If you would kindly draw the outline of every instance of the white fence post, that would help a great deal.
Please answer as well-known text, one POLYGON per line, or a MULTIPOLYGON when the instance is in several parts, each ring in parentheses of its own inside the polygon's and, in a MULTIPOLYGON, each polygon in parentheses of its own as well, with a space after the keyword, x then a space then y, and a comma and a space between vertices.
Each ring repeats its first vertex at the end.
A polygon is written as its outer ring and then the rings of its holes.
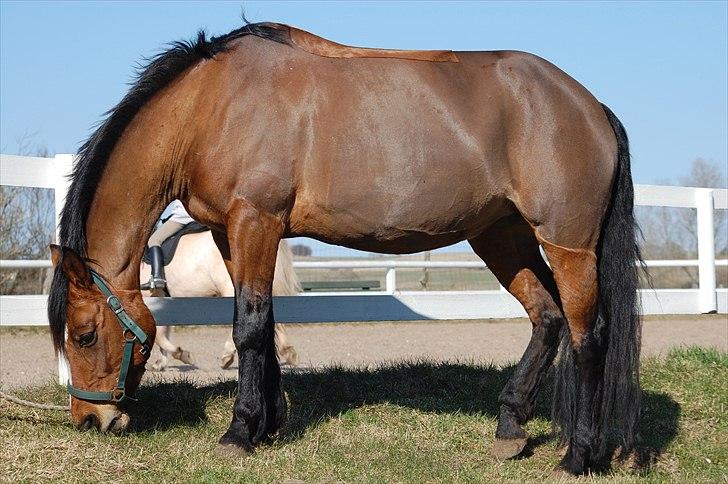
POLYGON ((697 214, 698 257, 699 285, 699 313, 717 312, 717 304, 715 262, 714 223, 714 203, 713 190, 706 188, 697 188, 695 193, 697 214))
POLYGON ((389 267, 386 272, 385 281, 385 289, 388 294, 394 294, 396 290, 396 267, 389 267))
MULTIPOLYGON (((70 182, 69 176, 73 168, 74 155, 68 154, 59 154, 54 157, 55 184, 54 191, 55 213, 55 239, 57 244, 60 239, 59 236, 59 226, 61 214, 64 204, 70 182)), ((70 374, 66 358, 62 354, 57 354, 59 384, 66 386, 70 381, 70 374)))

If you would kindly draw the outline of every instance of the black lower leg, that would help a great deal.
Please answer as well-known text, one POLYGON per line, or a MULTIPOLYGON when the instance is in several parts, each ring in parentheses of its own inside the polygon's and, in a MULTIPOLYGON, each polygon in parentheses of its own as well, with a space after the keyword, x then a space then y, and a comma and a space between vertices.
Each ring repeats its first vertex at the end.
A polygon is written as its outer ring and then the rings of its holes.
POLYGON ((558 348, 558 335, 564 320, 560 313, 543 312, 538 325, 534 327, 530 342, 513 374, 499 396, 500 407, 496 437, 500 439, 507 439, 526 438, 526 433, 521 427, 532 415, 538 388, 553 360, 558 348))
POLYGON ((233 338, 238 354, 239 370, 238 393, 234 404, 232 421, 229 428, 220 440, 220 444, 231 444, 242 447, 247 451, 252 451, 254 446, 268 440, 278 430, 286 414, 286 404, 282 394, 280 383, 281 374, 275 352, 273 319, 270 295, 253 294, 245 288, 236 289, 235 320, 233 328, 233 338))
POLYGON ((600 349, 592 335, 588 334, 584 339, 580 347, 575 350, 575 357, 577 376, 577 383, 576 420, 574 429, 569 439, 567 451, 560 464, 561 467, 573 474, 582 474, 588 470, 592 464, 590 460, 594 446, 599 444, 594 441, 596 433, 596 415, 599 405, 597 391, 602 370, 601 366, 600 349))

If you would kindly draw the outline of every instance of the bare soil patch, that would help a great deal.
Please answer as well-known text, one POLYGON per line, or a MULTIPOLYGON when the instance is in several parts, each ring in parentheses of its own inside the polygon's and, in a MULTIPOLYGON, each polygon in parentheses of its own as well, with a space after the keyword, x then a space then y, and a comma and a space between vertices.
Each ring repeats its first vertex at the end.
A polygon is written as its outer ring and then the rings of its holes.
MULTIPOLYGON (((299 366, 317 368, 334 364, 350 368, 373 367, 387 363, 422 360, 448 362, 466 362, 501 365, 518 360, 530 339, 531 322, 520 320, 352 323, 338 324, 286 324, 287 335, 299 354, 299 366)), ((0 333, 0 387, 15 388, 37 385, 57 378, 56 363, 48 333, 45 329, 3 329, 0 333)), ((664 356, 672 348, 695 346, 728 351, 728 316, 724 315, 647 317, 643 328, 643 356, 664 356)), ((182 327, 172 333, 172 341, 193 352, 197 364, 193 367, 173 360, 165 372, 147 372, 146 378, 161 378, 185 376, 195 381, 206 382, 237 378, 237 369, 235 365, 224 371, 218 367, 224 341, 231 330, 227 327, 182 327)), ((150 363, 160 357, 156 348, 150 363)))

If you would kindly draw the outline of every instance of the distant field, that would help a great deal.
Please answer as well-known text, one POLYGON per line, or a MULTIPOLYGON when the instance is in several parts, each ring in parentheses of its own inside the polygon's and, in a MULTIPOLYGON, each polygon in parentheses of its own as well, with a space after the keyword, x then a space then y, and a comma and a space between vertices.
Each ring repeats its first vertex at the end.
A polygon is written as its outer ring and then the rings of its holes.
MULTIPOLYGON (((497 290, 499 285, 495 277, 487 268, 479 269, 470 269, 438 268, 434 269, 397 269, 397 289, 407 291, 430 290, 438 291, 497 290)), ((296 272, 300 280, 308 282, 329 281, 378 281, 381 289, 385 287, 385 269, 302 269, 298 268, 296 272)), ((651 282, 643 276, 641 284, 643 288, 697 288, 698 282, 697 267, 650 268, 651 282)), ((481 261, 473 252, 432 252, 430 261, 481 261)), ((356 260, 384 259, 389 260, 424 260, 424 255, 421 253, 409 255, 388 255, 366 254, 367 258, 356 258, 356 260)), ((717 287, 728 287, 728 267, 718 266, 716 270, 717 287)), ((38 283, 33 286, 24 286, 23 294, 39 293, 44 277, 42 270, 37 270, 36 278, 38 283)), ((320 257, 296 257, 295 260, 309 261, 347 260, 341 257, 320 257)), ((0 280, 4 277, 15 277, 20 271, 0 268, 0 280)), ((4 286, 0 283, 0 294, 6 294, 4 286)))
MULTIPOLYGON (((492 273, 487 269, 473 269, 469 268, 461 269, 444 268, 430 269, 404 269, 398 268, 396 272, 397 278, 397 289, 406 291, 427 290, 443 291, 448 290, 495 290, 499 288, 498 282, 492 273)), ((385 269, 295 269, 301 281, 355 281, 360 280, 379 281, 381 289, 385 288, 385 269)), ((431 253, 431 261, 481 261, 473 252, 458 253, 449 252, 447 253, 431 253)), ((423 254, 414 254, 410 255, 386 256, 379 257, 375 255, 368 259, 401 260, 424 260, 423 254)), ((334 257, 302 257, 295 260, 309 260, 313 261, 338 260, 343 259, 334 257)))
MULTIPOLYGON (((495 290, 499 288, 499 282, 488 268, 479 269, 454 269, 450 268, 424 269, 401 269, 397 268, 397 289, 406 291, 425 290, 495 290)), ((650 280, 643 276, 641 283, 642 288, 698 288, 698 267, 656 267, 649 270, 650 280)), ((297 269, 296 271, 301 281, 341 281, 374 280, 379 281, 380 287, 384 289, 385 269, 297 269)), ((481 261, 473 252, 454 252, 438 253, 431 253, 431 261, 481 261)), ((728 267, 718 266, 716 270, 717 287, 728 287, 728 267)), ((422 253, 418 254, 394 256, 380 256, 381 259, 392 260, 425 260, 422 253)), ((326 261, 324 260, 343 260, 339 257, 302 257, 295 260, 326 261)), ((376 259, 376 254, 370 257, 376 259)))
MULTIPOLYGON (((535 418, 526 426, 532 437, 525 458, 498 464, 488 453, 493 440, 498 393, 513 369, 483 366, 413 362, 368 371, 333 368, 284 375, 284 386, 290 402, 289 421, 273 445, 263 447, 248 459, 228 460, 214 455, 215 442, 227 426, 235 387, 231 381, 197 388, 188 383, 155 384, 141 388, 139 402, 132 407, 132 429, 121 437, 77 432, 63 414, 33 411, 0 401, 0 480, 7 482, 78 481, 163 482, 213 481, 218 482, 279 482, 289 479, 331 482, 517 482, 546 480, 561 456, 548 421, 548 391, 539 400, 535 418)), ((728 474, 728 354, 694 348, 671 353, 665 360, 647 359, 643 366, 644 405, 639 459, 614 468, 613 475, 582 478, 578 482, 605 481, 616 477, 619 482, 725 482, 728 474)), ((66 393, 56 385, 50 384, 23 392, 24 397, 42 401, 66 402, 66 393)))

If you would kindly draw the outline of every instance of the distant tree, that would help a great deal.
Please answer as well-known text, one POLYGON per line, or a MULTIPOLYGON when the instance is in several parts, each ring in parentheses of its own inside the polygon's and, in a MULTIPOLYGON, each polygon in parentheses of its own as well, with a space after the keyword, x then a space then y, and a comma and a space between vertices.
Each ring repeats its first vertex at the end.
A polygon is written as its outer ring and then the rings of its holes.
POLYGON ((304 244, 295 244, 291 246, 291 250, 294 256, 303 257, 307 257, 312 255, 312 249, 308 246, 304 244))
MULTIPOLYGON (((48 259, 48 245, 53 241, 55 218, 53 190, 0 185, 0 259, 18 260, 23 259, 48 259)), ((2 269, 0 273, 0 294, 32 294, 41 292, 46 271, 42 269, 2 269)), ((46 157, 51 156, 46 147, 34 147, 25 134, 17 142, 18 146, 17 155, 46 157)))
MULTIPOLYGON (((680 209, 665 207, 639 207, 638 214, 644 236, 643 255, 649 259, 687 259, 696 258, 698 245, 696 211, 692 209, 680 209)), ((689 173, 678 179, 678 185, 691 187, 726 188, 726 175, 719 164, 702 158, 696 158, 691 165, 689 173)), ((728 255, 728 213, 724 210, 716 210, 714 214, 715 243, 716 253, 723 256, 728 255)), ((672 271, 672 275, 682 274, 681 279, 688 281, 686 286, 696 286, 698 281, 696 268, 683 267, 672 271)), ((719 270, 719 280, 721 280, 724 271, 719 270)), ((673 184, 667 181, 660 184, 673 184)), ((669 270, 663 270, 666 274, 669 270)))
MULTIPOLYGON (((690 174, 679 179, 679 185, 688 186, 710 188, 727 188, 726 175, 717 163, 699 158, 692 163, 690 174)), ((716 210, 714 214, 714 221, 716 252, 726 252, 728 249, 728 213, 724 210, 716 210)), ((678 220, 680 224, 689 238, 690 247, 697 253, 697 223, 695 215, 684 210, 678 220)))

